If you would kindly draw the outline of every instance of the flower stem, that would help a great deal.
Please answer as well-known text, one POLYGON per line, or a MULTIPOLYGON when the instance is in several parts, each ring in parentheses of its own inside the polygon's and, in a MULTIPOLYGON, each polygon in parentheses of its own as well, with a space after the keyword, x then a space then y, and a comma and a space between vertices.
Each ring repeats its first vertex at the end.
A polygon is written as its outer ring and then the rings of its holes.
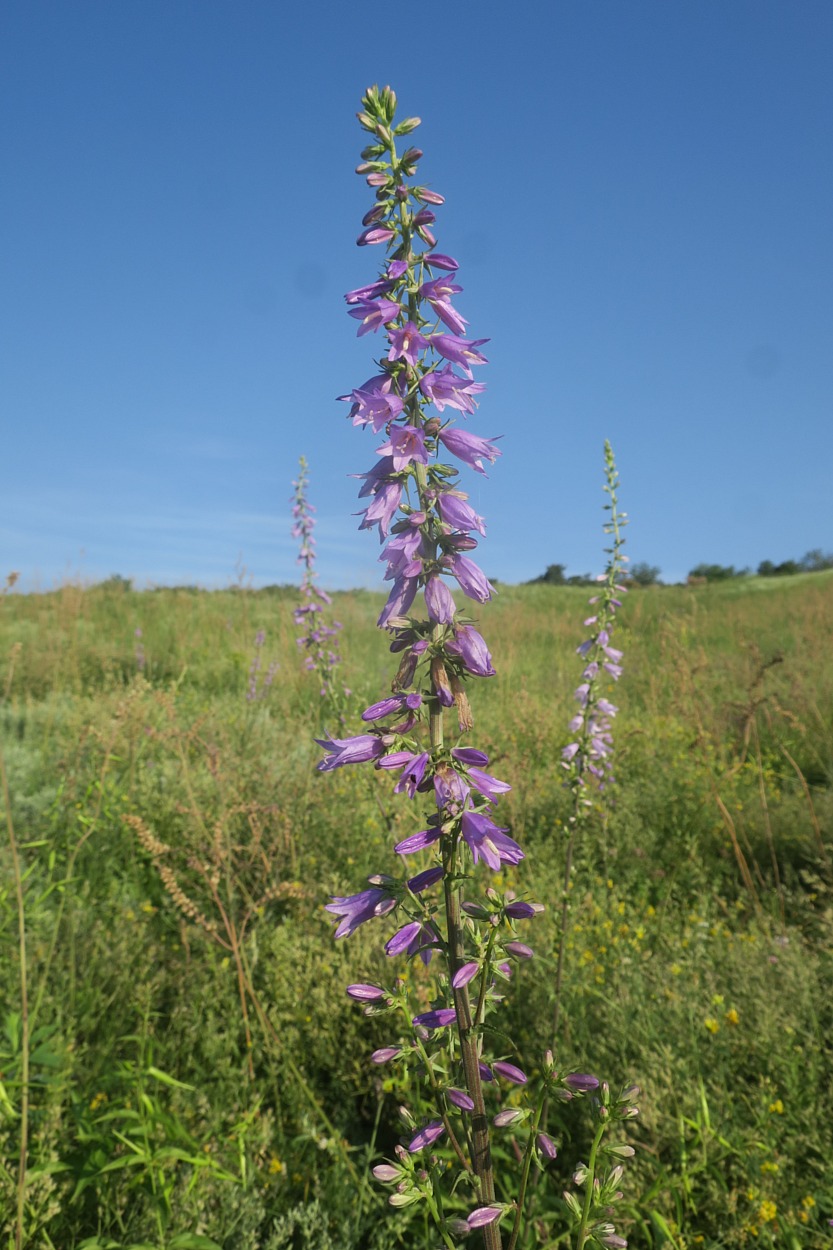
POLYGON ((546 1086, 540 1093, 533 1122, 531 1127, 523 1161, 521 1178, 513 1226, 507 1250, 515 1250, 522 1223, 525 1198, 533 1155, 536 1136, 546 1101, 546 1086))
POLYGON ((587 1236, 587 1227, 593 1202, 595 1170, 597 1152, 606 1128, 606 1124, 603 1120, 599 1125, 591 1148, 585 1182, 585 1192, 583 1209, 576 1245, 576 1250, 583 1250, 587 1236))

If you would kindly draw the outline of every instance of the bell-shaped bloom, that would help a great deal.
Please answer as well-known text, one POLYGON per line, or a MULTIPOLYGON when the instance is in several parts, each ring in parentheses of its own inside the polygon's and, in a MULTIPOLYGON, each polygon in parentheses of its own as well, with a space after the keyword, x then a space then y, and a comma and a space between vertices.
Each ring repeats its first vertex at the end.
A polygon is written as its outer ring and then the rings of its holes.
POLYGON ((466 502, 466 497, 457 492, 447 491, 439 494, 437 498, 437 509, 443 522, 463 532, 474 530, 485 536, 486 531, 484 519, 476 513, 472 507, 466 502))
POLYGON ((330 903, 324 908, 339 917, 340 921, 335 933, 337 939, 350 936, 360 925, 374 918, 386 915, 397 906, 397 899, 385 888, 374 887, 346 897, 333 897, 330 903))
POLYGON ((447 649, 451 654, 459 656, 466 671, 474 675, 484 677, 494 676, 496 671, 492 664, 492 657, 482 636, 473 626, 456 626, 454 639, 447 644, 447 649))
POLYGON ((349 764, 360 763, 377 759, 384 754, 385 748, 379 736, 375 734, 363 734, 344 739, 328 738, 315 740, 317 744, 325 748, 329 755, 317 765, 319 771, 330 771, 349 764))
POLYGON ((370 332, 376 332, 382 326, 394 320, 400 311, 400 306, 396 302, 383 298, 378 299, 360 299, 356 301, 356 306, 349 309, 349 315, 361 322, 356 335, 361 336, 370 332))
POLYGON ((494 777, 475 767, 468 770, 468 777, 477 791, 493 803, 497 802, 500 795, 511 791, 511 785, 494 777))
POLYGON ((557 1149, 555 1144, 551 1138, 544 1132, 539 1132, 536 1139, 539 1151, 544 1158, 551 1161, 557 1158, 557 1149))
POLYGON ((514 940, 504 943, 504 951, 518 959, 529 959, 534 957, 534 953, 531 947, 524 943, 514 940))
POLYGON ((387 537, 391 523, 399 507, 403 488, 398 480, 382 484, 376 492, 370 505, 361 514, 363 519, 359 526, 359 530, 372 529, 375 525, 379 526, 380 541, 387 537))
POLYGON ((417 577, 422 571, 422 561, 420 553, 423 537, 419 530, 410 529, 396 535, 387 545, 380 559, 388 562, 384 580, 400 577, 417 577))
POLYGON ((459 365, 470 379, 472 377, 471 366, 488 363, 487 358, 477 350, 481 345, 489 341, 488 339, 468 340, 453 334, 433 334, 430 339, 431 346, 442 356, 451 362, 459 365))
POLYGON ((434 776, 434 785, 436 804, 439 809, 462 807, 470 793, 470 788, 462 776, 454 769, 446 764, 440 764, 437 769, 434 776))
POLYGON ((452 426, 440 431, 438 437, 445 447, 455 456, 486 476, 482 461, 485 459, 492 463, 502 454, 495 444, 494 440, 483 438, 452 426))
POLYGON ((467 557, 461 554, 451 557, 450 570, 457 580, 466 596, 478 602, 485 602, 489 600, 494 592, 494 588, 478 565, 467 557))
POLYGON ((416 325, 410 321, 403 327, 394 327, 389 331, 390 348, 387 359, 391 361, 403 359, 412 366, 416 365, 420 353, 428 347, 429 342, 421 333, 416 325))
POLYGON ((471 851, 475 865, 481 857, 493 871, 499 871, 501 863, 517 864, 525 855, 516 842, 508 836, 505 829, 497 827, 484 815, 466 810, 462 817, 462 836, 471 851))
POLYGON ((456 610, 456 606, 450 589, 440 576, 433 574, 427 580, 424 591, 424 597, 429 616, 434 623, 447 624, 453 621, 456 610))
POLYGON ((410 799, 414 799, 418 787, 423 781, 430 756, 426 752, 413 756, 406 762, 399 779, 394 787, 394 793, 406 793, 410 799))
POLYGON ((355 427, 370 425, 374 433, 378 433, 387 427, 389 423, 401 414, 404 408, 404 402, 394 389, 393 380, 389 375, 383 374, 370 379, 347 395, 339 396, 340 401, 353 401, 349 415, 355 427))
POLYGON ((420 921, 413 921, 399 929, 386 943, 384 948, 386 953, 389 957, 394 957, 407 951, 412 942, 420 933, 423 927, 420 921))
POLYGON ((420 288, 420 294, 431 306, 437 315, 455 335, 464 335, 467 323, 466 319, 451 305, 451 295, 462 291, 462 287, 448 279, 440 277, 424 283, 420 288))
POLYGON ((418 577, 403 577, 395 580, 387 601, 378 619, 378 628, 385 628, 391 623, 400 623, 407 615, 416 595, 418 587, 418 577))
POLYGON ((377 449, 378 454, 385 455, 390 455, 393 461, 394 470, 398 472, 404 470, 413 462, 420 463, 424 465, 428 463, 428 454, 425 444, 424 435, 420 429, 410 425, 402 426, 395 425, 391 428, 390 441, 377 449))
POLYGON ((442 1121, 432 1121, 421 1129, 413 1136, 408 1145, 407 1150, 411 1153, 419 1152, 435 1142, 445 1133, 445 1127, 442 1121))
POLYGON ((446 365, 441 369, 436 369, 428 372, 420 380, 419 387, 425 397, 436 406, 439 412, 443 412, 447 405, 465 414, 473 414, 477 405, 472 397, 485 391, 486 385, 459 377, 450 365, 446 365))

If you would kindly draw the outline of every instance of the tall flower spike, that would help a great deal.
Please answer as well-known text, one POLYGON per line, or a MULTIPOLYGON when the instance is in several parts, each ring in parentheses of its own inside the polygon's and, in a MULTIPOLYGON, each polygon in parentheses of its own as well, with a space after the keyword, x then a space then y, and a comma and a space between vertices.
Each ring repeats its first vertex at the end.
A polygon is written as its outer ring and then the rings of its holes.
MULTIPOLYGON (((400 857, 423 856, 426 862, 400 878, 372 877, 365 891, 332 899, 327 909, 338 919, 337 938, 397 909, 396 925, 382 937, 388 960, 420 958, 437 976, 414 987, 401 975, 389 986, 360 982, 347 989, 367 1014, 395 1013, 406 1036, 372 1054, 373 1064, 395 1060, 412 1084, 427 1080, 430 1109, 422 1121, 405 1106, 399 1111, 407 1130, 395 1152, 399 1163, 377 1165, 376 1179, 397 1185, 389 1201, 398 1208, 425 1203, 447 1246, 451 1238, 481 1229, 485 1250, 502 1250, 501 1219, 514 1219, 507 1250, 517 1247, 532 1162, 555 1158, 556 1148, 541 1122, 548 1094, 566 1101, 586 1095, 589 1084, 573 1088, 545 1062, 544 1072, 497 1055, 490 1066, 480 1053, 491 1033, 485 1022, 504 999, 499 990, 534 954, 516 928, 539 913, 540 905, 487 883, 512 873, 525 857, 506 816, 496 816, 511 785, 490 773, 488 754, 459 740, 474 724, 466 685, 495 674, 487 642, 454 598, 457 590, 475 603, 485 603, 496 591, 473 556, 486 525, 457 483, 461 470, 481 473, 501 455, 496 440, 455 426, 453 412, 472 417, 484 385, 474 381, 474 370, 487 362, 481 348, 487 340, 463 337, 467 321, 456 307, 458 262, 436 249, 434 210, 444 199, 430 188, 409 185, 423 152, 411 147, 399 156, 396 140, 416 128, 417 119, 395 122, 396 98, 390 88, 371 87, 363 96, 359 122, 372 137, 357 171, 375 191, 375 203, 365 215, 359 245, 381 244, 388 254, 377 280, 347 293, 348 311, 364 334, 378 334, 377 374, 341 399, 351 401, 349 420, 385 439, 375 449, 377 461, 361 478, 361 529, 378 529, 389 592, 377 624, 391 635, 390 650, 399 660, 390 688, 363 711, 363 732, 342 738, 320 737, 322 773, 362 763, 391 776, 392 789, 414 805, 413 829, 392 847, 400 857), (512 1134, 521 1169, 516 1201, 496 1202, 490 1134, 512 1134), (466 1220, 445 1218, 446 1198, 460 1191, 454 1160, 466 1172, 473 1208, 466 1220), (486 1111, 483 1082, 498 1103, 511 1085, 511 1104, 486 1111), (435 1150, 452 1166, 435 1167, 435 1150)), ((603 717, 613 714, 594 694, 597 673, 585 672, 588 747, 581 737, 568 762, 585 776, 606 745, 603 717)), ((610 631, 595 640, 604 653, 597 666, 613 678, 621 656, 610 646, 610 631)))
MULTIPOLYGON (((293 613, 295 623, 302 631, 296 639, 297 646, 304 656, 304 666, 307 671, 315 673, 320 683, 320 694, 339 720, 343 720, 343 701, 350 692, 336 683, 336 669, 341 663, 339 643, 340 622, 326 620, 326 610, 333 604, 330 596, 318 586, 315 568, 316 551, 314 508, 308 501, 308 467, 306 458, 302 456, 299 461, 298 477, 293 483, 294 493, 291 498, 293 523, 291 533, 299 542, 298 562, 304 569, 300 588, 301 600, 293 613)), ((254 660, 259 665, 259 651, 254 660)))
POLYGON ((618 680, 622 672, 622 652, 611 645, 616 612, 621 605, 623 566, 627 558, 621 553, 624 542, 623 531, 628 519, 618 508, 619 476, 610 442, 604 443, 606 510, 609 514, 603 528, 611 544, 605 550, 607 561, 599 592, 591 598, 592 614, 583 622, 591 631, 591 636, 579 645, 577 652, 584 662, 581 681, 573 694, 579 709, 568 725, 573 740, 562 749, 562 766, 566 772, 571 801, 567 832, 559 943, 556 969, 553 1035, 558 1035, 569 912, 569 893, 574 849, 577 837, 593 806, 594 793, 602 792, 612 784, 613 719, 619 709, 604 695, 605 682, 618 680))

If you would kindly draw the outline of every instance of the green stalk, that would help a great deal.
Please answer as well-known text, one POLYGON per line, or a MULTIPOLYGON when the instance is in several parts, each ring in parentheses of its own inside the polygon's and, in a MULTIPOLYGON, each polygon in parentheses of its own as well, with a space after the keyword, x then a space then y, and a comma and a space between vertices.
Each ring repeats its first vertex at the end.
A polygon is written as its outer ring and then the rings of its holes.
POLYGON ((582 1215, 576 1245, 576 1250, 583 1250, 587 1236, 587 1227, 592 1207, 596 1159, 599 1146, 606 1129, 606 1123, 602 1121, 597 1130, 591 1149, 585 1182, 585 1194, 582 1215))
POLYGON ((546 1086, 540 1093, 533 1122, 531 1127, 523 1161, 521 1178, 514 1221, 509 1243, 508 1250, 515 1250, 522 1223, 525 1198, 534 1150, 535 1141, 542 1115, 544 1111, 546 1100, 546 1086))

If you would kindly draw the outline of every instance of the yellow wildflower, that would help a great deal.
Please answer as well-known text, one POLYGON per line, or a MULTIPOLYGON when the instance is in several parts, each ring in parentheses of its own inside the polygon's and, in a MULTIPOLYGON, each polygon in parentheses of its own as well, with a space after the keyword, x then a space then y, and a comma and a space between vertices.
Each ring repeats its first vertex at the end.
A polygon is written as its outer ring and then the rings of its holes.
POLYGON ((710 1033, 715 1034, 719 1031, 720 1025, 718 1020, 713 1017, 707 1017, 704 1021, 704 1026, 710 1033))
POLYGON ((766 1223, 774 1221, 777 1215, 777 1207, 775 1203, 766 1199, 761 1205, 759 1209, 759 1217, 762 1222, 766 1223))
POLYGON ((739 1014, 735 1008, 733 1007, 726 1013, 725 1018, 728 1023, 733 1026, 737 1026, 739 1023, 739 1014))
POLYGON ((784 1106, 782 1100, 779 1098, 769 1104, 768 1110, 772 1114, 784 1115, 784 1106))
POLYGON ((273 1154, 270 1159, 268 1169, 270 1174, 275 1175, 282 1174, 285 1170, 285 1164, 277 1156, 273 1154))

